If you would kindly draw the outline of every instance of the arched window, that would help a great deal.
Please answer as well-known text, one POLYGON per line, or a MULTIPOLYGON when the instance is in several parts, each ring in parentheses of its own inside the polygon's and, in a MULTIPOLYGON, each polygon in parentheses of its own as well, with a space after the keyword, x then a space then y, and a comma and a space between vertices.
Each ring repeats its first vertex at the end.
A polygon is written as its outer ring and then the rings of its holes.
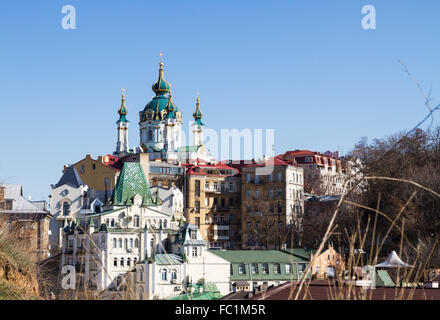
POLYGON ((161 277, 162 281, 167 281, 167 271, 166 269, 162 269, 161 273, 161 277))
POLYGON ((177 280, 177 270, 175 269, 174 268, 171 272, 171 280, 177 280))
POLYGON ((68 216, 70 213, 70 204, 68 202, 64 202, 63 205, 63 216, 68 216))
POLYGON ((124 258, 121 258, 120 262, 120 266, 123 267, 124 265, 124 258))
POLYGON ((151 128, 149 128, 148 131, 148 135, 147 139, 148 141, 152 141, 153 139, 153 132, 151 128))
POLYGON ((135 248, 138 248, 139 246, 139 241, 136 237, 135 242, 135 248))
POLYGON ((106 219, 106 222, 105 222, 108 227, 109 225, 110 220, 108 219, 106 219))
POLYGON ((117 266, 117 258, 114 258, 114 266, 117 266))
POLYGON ((143 275, 144 271, 143 267, 140 267, 139 270, 139 281, 143 281, 143 275))
POLYGON ((124 248, 127 249, 128 247, 128 239, 124 239, 124 248))
POLYGON ((154 247, 154 238, 151 238, 150 242, 150 246, 152 250, 154 247))
POLYGON ((133 264, 136 265, 137 264, 137 260, 136 256, 133 260, 133 264))
POLYGON ((117 239, 115 238, 113 238, 113 248, 116 248, 117 246, 117 239))
POLYGON ((130 240, 129 244, 130 248, 133 248, 133 240, 131 237, 130 240))
POLYGON ((131 266, 131 259, 129 258, 127 258, 127 266, 131 266))
POLYGON ((139 287, 139 300, 143 300, 143 294, 144 290, 143 292, 143 287, 139 287))
POLYGON ((167 228, 167 220, 164 220, 164 228, 167 228))
POLYGON ((119 248, 122 248, 122 240, 120 237, 118 241, 119 245, 119 248))
POLYGON ((115 226, 115 219, 111 219, 111 223, 110 226, 113 227, 115 226))
POLYGON ((135 215, 134 218, 134 226, 135 228, 139 228, 140 226, 140 217, 137 215, 135 215))
POLYGON ((162 221, 160 218, 159 223, 159 228, 162 228, 162 221))

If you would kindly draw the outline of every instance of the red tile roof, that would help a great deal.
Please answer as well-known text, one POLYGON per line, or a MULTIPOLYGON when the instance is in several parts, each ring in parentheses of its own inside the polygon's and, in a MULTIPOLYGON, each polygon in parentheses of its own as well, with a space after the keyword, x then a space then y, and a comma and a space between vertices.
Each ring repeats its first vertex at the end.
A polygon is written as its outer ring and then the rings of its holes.
MULTIPOLYGON (((403 300, 440 300, 440 289, 408 288, 378 287, 376 289, 366 290, 360 287, 353 287, 349 288, 348 286, 338 287, 334 281, 328 280, 316 280, 309 282, 305 299, 304 295, 306 284, 303 287, 298 297, 301 300, 335 300, 340 294, 340 299, 351 300, 397 300, 401 294, 403 300)), ((255 295, 251 300, 283 300, 294 299, 299 289, 298 282, 287 282, 283 284, 269 289, 264 293, 255 295)))

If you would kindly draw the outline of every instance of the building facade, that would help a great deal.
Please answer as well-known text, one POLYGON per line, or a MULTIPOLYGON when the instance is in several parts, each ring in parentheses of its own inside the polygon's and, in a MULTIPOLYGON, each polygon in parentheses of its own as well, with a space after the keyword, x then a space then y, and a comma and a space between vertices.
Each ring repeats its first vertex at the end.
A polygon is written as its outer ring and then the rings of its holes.
POLYGON ((22 185, 17 185, 7 184, 5 185, 0 185, 0 215, 8 225, 9 229, 17 236, 17 241, 23 245, 29 253, 32 260, 37 261, 42 260, 49 257, 49 224, 52 217, 47 209, 45 201, 31 201, 24 198, 23 195, 22 185))
POLYGON ((293 234, 300 231, 304 205, 303 188, 303 168, 286 162, 276 157, 266 161, 247 165, 242 168, 241 179, 242 245, 242 249, 255 249, 259 248, 272 249, 280 249, 287 246, 292 248, 297 240, 293 234))
POLYGON ((200 164, 196 165, 188 165, 186 171, 186 215, 187 221, 199 227, 203 238, 209 243, 209 247, 217 247, 225 249, 235 249, 240 248, 241 237, 240 232, 241 219, 240 204, 240 187, 241 179, 238 170, 222 163, 212 164, 200 164))

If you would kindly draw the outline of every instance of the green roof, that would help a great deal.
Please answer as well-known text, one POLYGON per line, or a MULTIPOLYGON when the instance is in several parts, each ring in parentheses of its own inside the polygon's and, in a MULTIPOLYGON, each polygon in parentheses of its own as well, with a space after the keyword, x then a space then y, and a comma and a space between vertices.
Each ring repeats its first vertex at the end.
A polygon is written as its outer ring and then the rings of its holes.
POLYGON ((157 265, 172 265, 181 264, 183 261, 181 257, 177 255, 173 254, 156 254, 155 256, 155 260, 157 265))
POLYGON ((281 251, 275 250, 230 250, 226 251, 220 250, 213 250, 209 252, 211 252, 228 261, 232 263, 250 263, 254 262, 259 263, 305 263, 309 261, 298 257, 281 251))
POLYGON ((202 146, 198 145, 200 146, 187 146, 179 147, 177 151, 180 152, 197 152, 200 148, 202 146))
MULTIPOLYGON (((277 280, 282 281, 295 280, 303 276, 303 272, 299 271, 302 263, 304 272, 309 261, 284 252, 275 250, 233 250, 229 251, 209 251, 231 263, 231 271, 230 280, 233 281, 244 280, 248 281, 259 280, 277 280), (257 264, 257 272, 251 274, 251 264, 257 264), (263 273, 263 267, 268 267, 268 273, 263 273), (244 272, 240 272, 240 265, 244 265, 244 272), (279 264, 279 272, 276 272, 275 264, 279 264), (286 265, 289 265, 290 272, 288 272, 286 265)), ((309 274, 306 278, 310 278, 309 274)))
POLYGON ((142 205, 149 205, 154 204, 150 190, 140 163, 125 162, 120 175, 115 189, 113 201, 114 205, 127 205, 132 204, 132 200, 135 195, 140 195, 142 198, 142 205))
POLYGON ((214 300, 222 298, 223 296, 219 291, 215 283, 206 283, 203 290, 202 289, 201 287, 197 286, 197 287, 193 293, 189 293, 173 297, 168 300, 214 300))

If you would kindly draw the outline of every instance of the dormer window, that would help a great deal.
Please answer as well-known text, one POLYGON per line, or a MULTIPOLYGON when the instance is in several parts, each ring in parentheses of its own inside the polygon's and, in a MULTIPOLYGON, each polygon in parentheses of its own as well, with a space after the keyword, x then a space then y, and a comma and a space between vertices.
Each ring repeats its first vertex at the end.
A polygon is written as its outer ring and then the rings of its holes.
POLYGON ((196 240, 197 239, 197 235, 195 230, 191 230, 193 231, 190 231, 190 236, 192 240, 196 240))
POLYGON ((193 257, 197 257, 198 253, 198 248, 197 247, 193 247, 192 250, 192 255, 193 257))

